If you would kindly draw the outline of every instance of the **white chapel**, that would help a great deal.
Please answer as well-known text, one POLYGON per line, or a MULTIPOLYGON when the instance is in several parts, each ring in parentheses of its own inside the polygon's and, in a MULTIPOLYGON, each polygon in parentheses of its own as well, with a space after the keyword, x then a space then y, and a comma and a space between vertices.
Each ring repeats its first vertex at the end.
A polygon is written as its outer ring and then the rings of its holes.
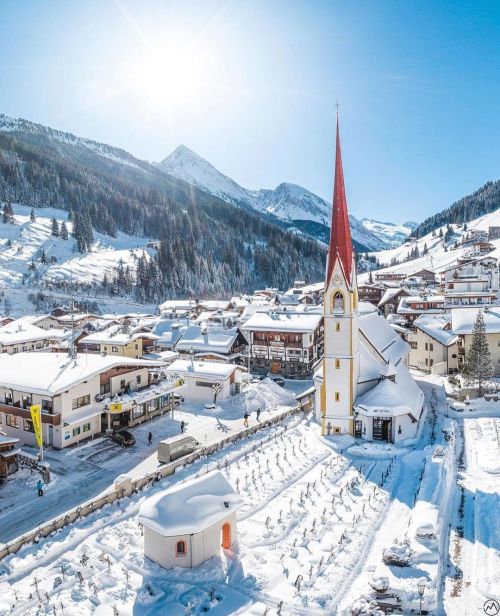
POLYGON ((315 388, 315 413, 323 435, 336 435, 347 434, 361 439, 395 442, 416 437, 425 397, 408 370, 409 346, 391 327, 371 304, 358 302, 356 265, 350 230, 343 174, 338 119, 337 120, 335 177, 330 242, 327 260, 326 283, 323 305, 325 346, 324 357, 314 376, 315 388))

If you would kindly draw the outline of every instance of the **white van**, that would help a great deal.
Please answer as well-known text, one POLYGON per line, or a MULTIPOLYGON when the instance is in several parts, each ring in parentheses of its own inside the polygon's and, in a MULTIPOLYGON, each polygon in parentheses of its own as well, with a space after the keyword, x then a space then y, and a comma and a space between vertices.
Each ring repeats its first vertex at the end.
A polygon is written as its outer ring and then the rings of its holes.
POLYGON ((158 446, 158 459, 160 463, 167 463, 175 460, 196 450, 201 445, 196 439, 191 436, 175 436, 160 442, 158 446))

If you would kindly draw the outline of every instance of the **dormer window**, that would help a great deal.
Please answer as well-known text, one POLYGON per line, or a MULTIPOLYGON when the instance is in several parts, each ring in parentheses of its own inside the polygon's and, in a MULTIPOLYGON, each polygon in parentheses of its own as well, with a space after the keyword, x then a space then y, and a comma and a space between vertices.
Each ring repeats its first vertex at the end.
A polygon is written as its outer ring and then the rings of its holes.
POLYGON ((337 291, 333 294, 332 301, 332 308, 334 313, 345 313, 344 297, 343 293, 341 291, 337 291))

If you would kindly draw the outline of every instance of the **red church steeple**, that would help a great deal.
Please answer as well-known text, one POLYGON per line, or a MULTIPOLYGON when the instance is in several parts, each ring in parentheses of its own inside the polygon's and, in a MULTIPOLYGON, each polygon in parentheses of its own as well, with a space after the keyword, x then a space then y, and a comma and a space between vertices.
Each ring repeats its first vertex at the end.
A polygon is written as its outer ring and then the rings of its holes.
POLYGON ((335 175, 333 201, 332 217, 329 249, 328 254, 326 284, 328 286, 336 260, 339 259, 348 285, 351 285, 351 281, 353 261, 353 252, 344 182, 340 141, 338 115, 337 113, 335 175))

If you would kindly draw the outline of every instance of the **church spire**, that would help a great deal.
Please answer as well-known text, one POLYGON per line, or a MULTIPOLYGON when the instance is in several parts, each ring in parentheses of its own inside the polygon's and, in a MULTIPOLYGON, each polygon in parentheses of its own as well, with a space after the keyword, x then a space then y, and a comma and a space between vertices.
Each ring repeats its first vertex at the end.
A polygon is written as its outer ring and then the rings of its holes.
POLYGON ((332 217, 329 248, 328 255, 326 285, 328 286, 336 260, 339 259, 348 285, 351 284, 353 257, 353 252, 344 182, 339 129, 338 109, 337 111, 336 144, 336 154, 334 187, 332 217))

